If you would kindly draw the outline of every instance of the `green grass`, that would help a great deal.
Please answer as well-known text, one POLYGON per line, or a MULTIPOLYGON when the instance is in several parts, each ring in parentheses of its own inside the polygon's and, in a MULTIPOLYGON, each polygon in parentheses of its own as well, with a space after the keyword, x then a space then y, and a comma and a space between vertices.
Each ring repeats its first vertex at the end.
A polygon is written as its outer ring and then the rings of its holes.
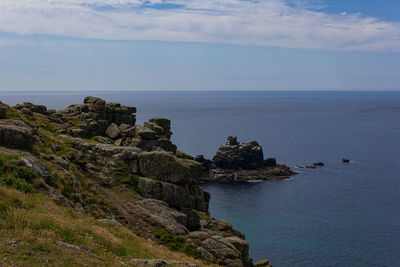
POLYGON ((14 188, 27 193, 30 193, 34 191, 34 187, 32 183, 34 179, 38 178, 38 175, 31 170, 33 169, 23 166, 21 161, 16 158, 10 157, 8 158, 3 156, 0 160, 0 184, 5 185, 9 187, 14 188))
POLYGON ((200 258, 197 252, 196 248, 186 243, 184 237, 176 235, 171 231, 167 229, 163 228, 164 229, 156 229, 153 233, 154 236, 159 242, 161 244, 173 251, 181 252, 193 258, 200 258))
MULTIPOLYGON (((109 226, 90 217, 75 212, 70 208, 58 206, 50 200, 47 199, 39 193, 26 194, 16 190, 0 186, 0 266, 22 265, 27 266, 42 266, 44 262, 46 266, 121 266, 121 262, 128 264, 132 258, 160 258, 171 260, 186 261, 201 265, 202 264, 180 253, 172 252, 147 239, 140 238, 125 226, 109 226), (89 254, 82 250, 74 250, 58 245, 58 241, 85 248, 94 253, 89 254)), ((184 251, 186 246, 179 246, 180 250, 184 251)))

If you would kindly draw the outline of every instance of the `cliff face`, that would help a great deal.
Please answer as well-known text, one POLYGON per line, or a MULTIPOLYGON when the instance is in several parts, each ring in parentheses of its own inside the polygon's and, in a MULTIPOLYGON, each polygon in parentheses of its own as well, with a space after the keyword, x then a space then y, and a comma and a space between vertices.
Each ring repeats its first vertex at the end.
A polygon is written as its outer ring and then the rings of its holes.
POLYGON ((28 193, 39 192, 59 205, 72 208, 77 212, 89 215, 110 224, 128 228, 140 236, 150 238, 167 247, 201 259, 206 263, 215 263, 228 266, 252 266, 248 253, 248 245, 243 234, 233 229, 231 224, 210 217, 208 211, 210 195, 199 187, 199 180, 203 172, 203 165, 177 149, 170 139, 172 134, 170 120, 162 118, 153 118, 142 125, 137 125, 135 116, 136 108, 123 106, 118 103, 106 103, 102 98, 86 97, 83 104, 73 105, 62 111, 49 110, 44 106, 25 103, 12 108, 5 105, 0 105, 0 158, 11 159, 14 165, 34 174, 26 177, 5 167, 1 171, 0 183, 28 193))

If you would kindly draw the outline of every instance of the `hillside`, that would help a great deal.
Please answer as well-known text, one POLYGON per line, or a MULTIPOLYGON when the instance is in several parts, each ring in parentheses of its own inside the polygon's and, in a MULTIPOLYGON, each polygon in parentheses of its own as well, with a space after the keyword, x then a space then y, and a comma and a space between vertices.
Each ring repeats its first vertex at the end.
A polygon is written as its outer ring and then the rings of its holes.
POLYGON ((230 223, 211 218, 208 211, 209 195, 198 186, 203 167, 190 156, 180 150, 169 140, 172 134, 170 120, 162 118, 151 119, 142 126, 136 125, 135 108, 123 106, 118 103, 107 103, 100 98, 86 97, 83 104, 73 105, 62 111, 49 110, 44 106, 25 103, 12 107, 0 104, 0 247, 1 264, 26 266, 45 265, 95 266, 102 265, 110 266, 117 265, 149 266, 164 263, 181 266, 218 264, 228 266, 254 266, 248 255, 248 245, 243 234, 233 229, 230 223), (167 262, 143 261, 138 259, 161 259, 167 262))

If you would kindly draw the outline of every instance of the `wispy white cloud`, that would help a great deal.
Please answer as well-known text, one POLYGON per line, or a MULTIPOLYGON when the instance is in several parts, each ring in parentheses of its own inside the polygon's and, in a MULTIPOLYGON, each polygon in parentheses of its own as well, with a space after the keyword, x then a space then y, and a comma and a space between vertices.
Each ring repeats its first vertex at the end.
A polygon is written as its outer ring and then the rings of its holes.
POLYGON ((192 0, 78 0, 0 0, 0 31, 25 35, 42 34, 117 40, 154 40, 223 43, 262 45, 299 48, 375 51, 400 51, 400 22, 388 22, 358 14, 327 14, 315 9, 309 9, 305 0, 290 5, 283 0, 192 0))

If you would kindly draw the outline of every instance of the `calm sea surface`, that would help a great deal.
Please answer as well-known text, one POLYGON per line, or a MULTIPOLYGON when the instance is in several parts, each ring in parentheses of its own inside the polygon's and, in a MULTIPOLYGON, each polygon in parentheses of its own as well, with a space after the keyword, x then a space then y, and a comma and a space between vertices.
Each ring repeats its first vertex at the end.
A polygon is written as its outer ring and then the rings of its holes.
POLYGON ((211 195, 210 211, 212 216, 232 222, 235 227, 244 233, 250 244, 250 255, 255 259, 268 258, 274 266, 400 266, 400 92, 171 92, 65 92, 54 94, 44 93, 0 93, 0 100, 11 105, 27 101, 46 105, 50 108, 61 109, 73 103, 82 103, 84 95, 95 95, 110 101, 116 101, 139 108, 137 116, 139 124, 156 115, 172 119, 173 140, 181 150, 195 155, 203 154, 210 159, 228 135, 236 135, 240 141, 256 140, 263 146, 265 157, 276 157, 279 162, 293 166, 297 164, 308 164, 318 161, 324 161, 327 166, 313 170, 299 170, 299 174, 288 180, 270 182, 230 184, 207 184, 203 186, 211 195), (351 159, 353 163, 347 164, 340 163, 343 157, 351 159))

